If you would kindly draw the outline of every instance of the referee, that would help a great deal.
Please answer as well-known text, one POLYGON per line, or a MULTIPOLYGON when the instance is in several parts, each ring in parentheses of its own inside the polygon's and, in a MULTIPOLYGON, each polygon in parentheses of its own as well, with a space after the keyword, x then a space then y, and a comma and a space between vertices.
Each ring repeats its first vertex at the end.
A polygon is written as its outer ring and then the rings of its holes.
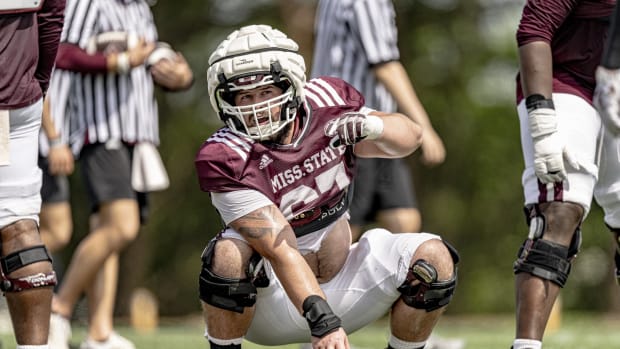
MULTIPOLYGON (((315 44, 311 77, 336 76, 350 83, 364 95, 368 107, 389 112, 399 110, 423 127, 422 160, 427 165, 439 165, 445 160, 445 149, 442 141, 434 129, 424 109, 400 60, 395 12, 392 0, 319 0, 315 22, 315 44)), ((417 206, 410 170, 403 159, 359 158, 357 172, 353 185, 353 198, 350 208, 350 219, 353 241, 359 239, 364 227, 375 222, 393 233, 419 232, 421 228, 421 216, 417 206)), ((426 343, 428 349, 459 349, 465 345, 462 340, 450 340, 433 337, 426 343)))
POLYGON ((67 349, 71 334, 69 319, 82 293, 87 292, 89 308, 88 337, 80 348, 112 347, 122 349, 134 349, 133 344, 113 331, 113 311, 118 273, 118 256, 121 250, 137 237, 142 216, 141 212, 144 195, 138 195, 132 186, 131 171, 135 146, 143 143, 159 145, 157 104, 154 95, 155 85, 174 91, 188 88, 193 80, 192 72, 184 58, 178 52, 174 59, 159 61, 147 69, 144 63, 155 48, 158 37, 150 7, 146 0, 67 0, 65 22, 56 63, 57 71, 53 78, 59 80, 51 85, 58 87, 51 102, 54 118, 63 115, 59 110, 65 109, 64 120, 54 122, 61 125, 58 129, 71 134, 60 134, 62 140, 68 142, 81 163, 82 174, 90 198, 93 217, 90 233, 80 242, 69 264, 60 288, 53 301, 49 343, 51 348, 67 349))
MULTIPOLYGON (((397 42, 398 36, 395 20, 395 11, 391 0, 320 0, 315 25, 315 46, 311 76, 337 76, 349 82, 365 96, 367 106, 376 110, 393 111, 399 110, 422 126, 424 130, 424 140, 422 145, 423 159, 426 164, 435 165, 442 163, 445 157, 445 149, 442 141, 433 128, 401 62, 397 42)), ((392 232, 419 232, 421 227, 421 218, 417 205, 410 170, 402 159, 360 159, 354 187, 354 196, 351 208, 351 222, 354 241, 358 239, 364 226, 375 221, 392 232)))

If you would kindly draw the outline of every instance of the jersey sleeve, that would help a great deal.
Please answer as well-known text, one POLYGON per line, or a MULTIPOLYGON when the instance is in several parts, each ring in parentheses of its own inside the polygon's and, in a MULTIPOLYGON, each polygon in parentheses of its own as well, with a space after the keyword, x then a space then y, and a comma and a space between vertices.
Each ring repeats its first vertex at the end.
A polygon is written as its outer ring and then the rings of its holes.
POLYGON ((341 107, 342 112, 353 111, 359 111, 365 104, 364 96, 354 87, 342 79, 334 77, 321 76, 314 79, 309 80, 306 86, 306 95, 312 104, 314 108, 337 107, 341 107))
POLYGON ((366 54, 369 64, 374 65, 391 61, 398 60, 400 56, 397 43, 398 37, 395 19, 395 11, 391 0, 366 0, 362 1, 355 1, 353 7, 353 12, 356 19, 357 29, 362 47, 366 54))
POLYGON ((243 169, 246 165, 246 158, 243 152, 237 152, 231 145, 220 141, 221 139, 217 133, 203 144, 195 158, 195 165, 201 190, 208 192, 225 192, 243 189, 247 189, 247 185, 243 184, 240 177, 243 169))
POLYGON ((35 74, 35 77, 39 82, 44 95, 48 88, 50 76, 54 65, 61 33, 63 27, 65 2, 60 0, 48 0, 43 3, 43 9, 37 13, 37 17, 39 25, 39 60, 35 74))
POLYGON ((571 13, 577 4, 578 0, 540 0, 538 1, 528 0, 524 7, 521 19, 518 28, 516 38, 519 47, 532 42, 538 41, 551 42, 556 31, 571 13))

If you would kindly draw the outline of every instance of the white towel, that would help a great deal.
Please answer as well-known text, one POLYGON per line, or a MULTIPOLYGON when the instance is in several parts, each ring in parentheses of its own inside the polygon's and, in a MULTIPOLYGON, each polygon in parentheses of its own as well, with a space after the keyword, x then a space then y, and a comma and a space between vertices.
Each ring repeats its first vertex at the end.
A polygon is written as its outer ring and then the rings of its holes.
POLYGON ((132 185, 133 189, 139 192, 149 192, 163 190, 169 188, 169 179, 164 165, 156 146, 148 142, 136 143, 133 150, 132 173, 132 185))

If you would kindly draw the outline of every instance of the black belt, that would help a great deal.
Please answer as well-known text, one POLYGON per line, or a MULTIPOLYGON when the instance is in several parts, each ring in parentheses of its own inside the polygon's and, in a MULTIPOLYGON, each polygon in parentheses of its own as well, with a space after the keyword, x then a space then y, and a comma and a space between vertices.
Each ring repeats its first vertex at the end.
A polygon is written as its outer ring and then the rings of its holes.
POLYGON ((347 211, 350 201, 347 189, 338 196, 324 205, 302 212, 289 221, 295 233, 296 237, 300 237, 321 229, 327 226, 335 221, 347 211))

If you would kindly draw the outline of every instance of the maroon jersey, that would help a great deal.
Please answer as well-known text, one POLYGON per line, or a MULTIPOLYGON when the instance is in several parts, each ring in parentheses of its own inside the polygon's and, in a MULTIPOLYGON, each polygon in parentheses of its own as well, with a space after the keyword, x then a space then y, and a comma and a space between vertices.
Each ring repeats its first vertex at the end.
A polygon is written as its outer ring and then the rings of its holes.
MULTIPOLYGON (((553 69, 553 92, 568 93, 580 96, 591 103, 595 84, 595 70, 601 61, 605 40, 608 30, 609 18, 613 11, 616 0, 529 0, 525 5, 517 33, 517 41, 519 46, 536 41, 544 41, 549 43, 552 49, 553 69)), ((518 103, 523 97, 519 77, 517 77, 517 99, 518 103)))
POLYGON ((41 9, 36 12, 30 12, 14 14, 0 14, 0 109, 15 109, 27 106, 37 101, 47 89, 51 72, 54 64, 64 20, 65 0, 45 0, 41 9))
POLYGON ((291 145, 280 145, 258 142, 232 132, 226 127, 220 129, 202 144, 195 161, 201 190, 209 192, 226 192, 244 189, 252 189, 261 192, 275 204, 289 221, 304 212, 310 212, 340 200, 353 178, 355 158, 351 146, 335 148, 330 148, 330 138, 324 135, 324 127, 330 121, 346 112, 357 111, 364 106, 364 98, 359 92, 341 79, 325 77, 309 80, 305 87, 306 101, 303 109, 298 112, 298 117, 302 118, 299 133, 291 145))

